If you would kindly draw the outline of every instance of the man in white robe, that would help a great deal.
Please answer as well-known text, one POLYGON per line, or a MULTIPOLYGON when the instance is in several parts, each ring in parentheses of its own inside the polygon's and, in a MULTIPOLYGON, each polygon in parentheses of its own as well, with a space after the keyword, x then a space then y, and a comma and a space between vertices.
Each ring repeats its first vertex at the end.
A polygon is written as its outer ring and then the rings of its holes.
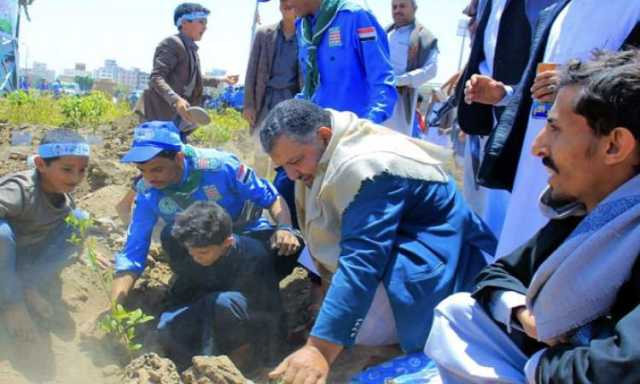
POLYGON ((538 63, 550 63, 562 66, 574 59, 583 60, 589 58, 593 51, 599 49, 614 51, 620 50, 640 20, 640 1, 612 0, 605 2, 598 0, 562 0, 549 9, 534 36, 534 42, 530 62, 517 91, 502 117, 487 147, 493 158, 488 161, 486 154, 478 175, 482 185, 512 190, 496 254, 499 257, 510 253, 535 234, 548 220, 539 211, 536 197, 541 194, 547 183, 547 176, 543 166, 531 153, 530 149, 537 134, 542 130, 546 122, 545 103, 548 108, 553 101, 558 78, 557 70, 545 71, 533 78, 538 63), (513 119, 516 110, 523 108, 517 105, 525 102, 530 95, 535 99, 528 111, 528 119, 519 120, 520 115, 513 119), (496 183, 488 173, 498 174, 503 178, 516 163, 513 182, 496 183), (518 140, 522 140, 521 149, 516 149, 518 140), (512 145, 508 151, 503 148, 512 145))

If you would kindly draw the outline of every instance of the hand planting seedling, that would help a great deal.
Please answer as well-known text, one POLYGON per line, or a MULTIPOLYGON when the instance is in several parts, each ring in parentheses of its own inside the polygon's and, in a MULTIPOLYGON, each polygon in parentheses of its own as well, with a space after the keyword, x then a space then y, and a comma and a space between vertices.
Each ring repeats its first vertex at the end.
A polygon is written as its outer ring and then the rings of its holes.
MULTIPOLYGON (((114 335, 123 345, 129 353, 131 359, 134 352, 141 349, 143 345, 135 342, 137 327, 154 319, 154 317, 146 314, 140 309, 131 311, 127 311, 122 305, 115 302, 111 302, 110 311, 98 320, 98 327, 108 335, 114 335)), ((93 225, 92 219, 88 217, 80 217, 76 214, 70 214, 65 221, 68 225, 72 226, 75 230, 68 241, 79 247, 85 247, 87 258, 87 263, 93 272, 98 275, 100 284, 104 294, 109 300, 110 296, 111 275, 101 270, 97 255, 95 238, 86 236, 93 225)))

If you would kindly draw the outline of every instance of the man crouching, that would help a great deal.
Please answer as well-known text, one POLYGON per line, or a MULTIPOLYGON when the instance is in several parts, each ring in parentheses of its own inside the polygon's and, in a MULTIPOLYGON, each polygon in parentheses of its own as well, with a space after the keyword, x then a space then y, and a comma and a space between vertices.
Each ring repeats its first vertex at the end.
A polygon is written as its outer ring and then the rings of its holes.
POLYGON ((260 136, 263 147, 278 166, 282 166, 290 179, 295 180, 299 224, 310 251, 328 287, 318 316, 306 345, 286 359, 271 375, 288 383, 323 383, 328 375, 329 367, 344 347, 356 344, 371 346, 400 345, 406 353, 421 350, 431 325, 434 306, 450 294, 469 287, 473 277, 485 264, 483 251, 492 256, 495 246, 495 239, 486 225, 470 211, 452 181, 433 157, 434 147, 357 117, 354 113, 325 110, 307 101, 289 100, 275 106, 261 126, 260 136))

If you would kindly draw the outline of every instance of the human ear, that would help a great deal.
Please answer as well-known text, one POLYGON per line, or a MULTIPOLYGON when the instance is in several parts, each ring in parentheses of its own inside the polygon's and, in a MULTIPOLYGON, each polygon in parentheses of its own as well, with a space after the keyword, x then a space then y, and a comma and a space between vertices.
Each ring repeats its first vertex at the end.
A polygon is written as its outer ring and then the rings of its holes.
POLYGON ((43 158, 41 156, 37 155, 36 155, 33 160, 37 170, 41 172, 45 171, 47 169, 47 165, 43 158))
POLYGON ((636 153, 637 142, 634 136, 630 130, 624 127, 616 127, 608 134, 608 144, 606 149, 605 162, 608 165, 612 165, 621 163, 627 161, 630 157, 636 153))
POLYGON ((317 133, 322 142, 326 145, 328 144, 332 137, 332 129, 328 127, 323 126, 318 129, 317 133))

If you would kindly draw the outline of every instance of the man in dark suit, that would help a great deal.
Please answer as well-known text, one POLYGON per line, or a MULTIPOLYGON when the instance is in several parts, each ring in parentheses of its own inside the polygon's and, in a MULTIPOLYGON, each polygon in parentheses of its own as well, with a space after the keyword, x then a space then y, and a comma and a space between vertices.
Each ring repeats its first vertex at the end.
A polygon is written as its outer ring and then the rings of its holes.
POLYGON ((297 58, 298 53, 295 26, 296 14, 290 4, 290 0, 280 0, 280 11, 282 15, 282 19, 279 23, 263 27, 257 30, 251 50, 245 78, 244 108, 243 115, 250 125, 252 133, 273 106, 282 101, 294 97, 301 89, 302 81, 297 58))
POLYGON ((469 135, 465 145, 464 180, 464 191, 465 197, 475 211, 492 229, 499 237, 509 197, 509 192, 487 189, 477 185, 475 177, 483 154, 482 149, 488 136, 513 92, 513 85, 518 83, 527 63, 531 40, 532 30, 535 26, 540 10, 557 0, 489 0, 478 17, 480 21, 473 42, 469 61, 458 84, 458 120, 462 130, 469 135))
POLYGON ((162 120, 167 121, 174 120, 178 114, 186 122, 193 123, 192 118, 186 110, 191 106, 201 105, 204 85, 215 87, 223 81, 229 84, 236 84, 238 76, 229 76, 223 79, 203 77, 201 73, 200 62, 196 42, 201 40, 207 28, 207 18, 210 12, 207 8, 195 3, 182 3, 175 9, 173 20, 180 33, 165 38, 156 48, 153 60, 153 69, 150 76, 149 88, 144 92, 144 115, 146 121, 162 120))

